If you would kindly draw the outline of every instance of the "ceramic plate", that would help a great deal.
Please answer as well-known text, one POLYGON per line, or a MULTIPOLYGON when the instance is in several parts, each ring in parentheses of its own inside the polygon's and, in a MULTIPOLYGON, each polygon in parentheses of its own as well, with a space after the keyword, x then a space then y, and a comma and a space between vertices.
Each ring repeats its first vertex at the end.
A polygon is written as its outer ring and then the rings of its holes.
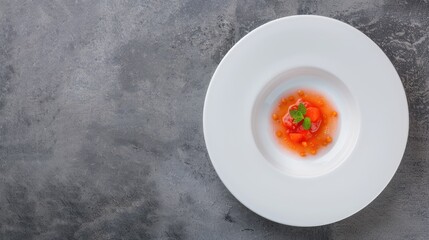
POLYGON ((316 226, 336 222, 358 212, 376 198, 392 178, 400 163, 405 149, 408 133, 408 109, 405 93, 399 77, 392 64, 380 48, 362 32, 340 21, 320 16, 292 16, 270 22, 254 30, 240 40, 225 56, 214 73, 206 95, 203 120, 206 145, 213 165, 220 178, 232 194, 249 209, 266 218, 279 223, 297 226, 316 226), (282 95, 298 89, 312 89, 325 95, 338 111, 338 124, 334 141, 326 150, 312 157, 303 158, 281 147, 276 140, 270 123, 271 112, 282 95))

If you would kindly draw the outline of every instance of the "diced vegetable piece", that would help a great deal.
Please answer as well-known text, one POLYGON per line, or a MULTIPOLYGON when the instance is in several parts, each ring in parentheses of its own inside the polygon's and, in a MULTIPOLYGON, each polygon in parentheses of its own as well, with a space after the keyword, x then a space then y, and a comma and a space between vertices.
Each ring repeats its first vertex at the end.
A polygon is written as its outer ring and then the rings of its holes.
POLYGON ((309 117, 312 122, 315 122, 319 120, 321 116, 320 110, 318 108, 312 107, 308 107, 307 109, 306 116, 309 117))
POLYGON ((291 140, 292 141, 296 142, 300 142, 302 139, 303 141, 304 135, 300 133, 290 133, 289 136, 291 140))

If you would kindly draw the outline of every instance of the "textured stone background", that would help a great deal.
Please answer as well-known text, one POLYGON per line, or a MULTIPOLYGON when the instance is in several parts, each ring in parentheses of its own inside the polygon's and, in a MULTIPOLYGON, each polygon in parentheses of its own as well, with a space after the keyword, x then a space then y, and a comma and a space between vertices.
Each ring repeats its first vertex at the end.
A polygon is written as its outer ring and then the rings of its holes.
POLYGON ((429 0, 389 1, 374 0, 318 1, 311 0, 269 1, 206 1, 202 0, 166 1, 12 1, 0 0, 0 239, 257 239, 429 239, 429 0), (205 147, 202 130, 202 112, 204 96, 212 74, 223 56, 233 44, 251 30, 273 19, 294 14, 318 14, 340 19, 358 28, 371 38, 384 50, 399 72, 407 94, 410 111, 410 135, 405 155, 397 173, 384 192, 366 208, 354 216, 335 224, 313 228, 298 228, 280 225, 261 218, 241 205, 223 186, 210 163, 205 147))

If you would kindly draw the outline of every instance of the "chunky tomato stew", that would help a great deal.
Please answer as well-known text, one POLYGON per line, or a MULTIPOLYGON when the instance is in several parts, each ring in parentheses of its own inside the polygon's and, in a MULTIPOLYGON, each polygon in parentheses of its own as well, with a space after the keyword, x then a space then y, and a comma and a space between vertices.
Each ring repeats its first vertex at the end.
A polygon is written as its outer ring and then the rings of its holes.
POLYGON ((329 145, 334 141, 333 136, 337 123, 338 117, 338 113, 325 97, 316 92, 308 90, 300 90, 283 97, 277 104, 272 113, 272 120, 274 133, 280 144, 289 149, 304 157, 310 154, 315 156, 320 149, 329 145))

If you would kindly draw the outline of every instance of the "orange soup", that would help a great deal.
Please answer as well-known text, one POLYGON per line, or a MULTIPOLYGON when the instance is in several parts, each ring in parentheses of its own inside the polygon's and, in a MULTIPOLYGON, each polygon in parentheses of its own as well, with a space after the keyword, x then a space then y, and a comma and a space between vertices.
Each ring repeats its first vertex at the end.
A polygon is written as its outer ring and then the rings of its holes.
POLYGON ((305 90, 300 90, 289 95, 283 96, 274 109, 272 115, 273 133, 278 140, 280 144, 286 148, 291 150, 304 157, 309 154, 316 155, 320 149, 327 146, 333 142, 334 133, 336 128, 338 117, 338 113, 325 97, 315 91, 305 90))

